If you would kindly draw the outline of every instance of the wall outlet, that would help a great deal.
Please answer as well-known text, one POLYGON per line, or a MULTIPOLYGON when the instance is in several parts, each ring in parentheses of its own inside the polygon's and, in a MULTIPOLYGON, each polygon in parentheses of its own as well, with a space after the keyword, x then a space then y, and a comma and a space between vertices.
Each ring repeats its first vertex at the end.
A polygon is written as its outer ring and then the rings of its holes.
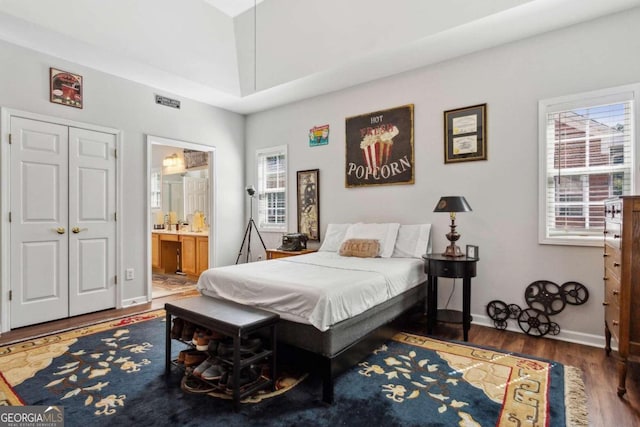
POLYGON ((135 276, 133 268, 127 268, 125 271, 125 279, 128 280, 133 280, 135 276))

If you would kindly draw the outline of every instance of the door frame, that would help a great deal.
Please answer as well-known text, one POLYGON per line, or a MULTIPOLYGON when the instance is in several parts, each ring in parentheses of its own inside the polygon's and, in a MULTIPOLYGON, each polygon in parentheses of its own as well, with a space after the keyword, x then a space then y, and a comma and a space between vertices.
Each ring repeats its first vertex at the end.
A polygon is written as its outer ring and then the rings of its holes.
POLYGON ((217 247, 217 209, 218 203, 216 203, 217 192, 216 190, 217 180, 215 175, 216 151, 216 147, 195 143, 146 134, 147 148, 146 174, 147 180, 146 201, 146 236, 148 236, 146 243, 146 264, 147 290, 148 300, 152 301, 152 259, 151 236, 152 232, 151 207, 151 190, 152 148, 154 145, 163 146, 169 146, 178 148, 189 149, 206 152, 209 154, 208 172, 209 176, 209 220, 208 243, 208 264, 209 268, 213 267, 213 255, 217 247))
MULTIPOLYGON (((18 110, 0 106, 0 182, 5 184, 0 192, 0 333, 10 331, 10 304, 8 296, 11 289, 10 277, 11 277, 9 221, 11 185, 10 176, 10 156, 9 137, 10 121, 12 116, 35 120, 111 134, 116 137, 116 149, 118 154, 122 154, 122 132, 118 129, 90 124, 62 118, 18 110)), ((116 274, 120 277, 125 277, 122 271, 122 253, 121 249, 122 235, 122 224, 124 220, 121 215, 122 197, 122 164, 121 155, 116 155, 116 212, 118 219, 116 223, 116 274)), ((116 286, 116 308, 122 308, 122 297, 121 286, 116 286)))

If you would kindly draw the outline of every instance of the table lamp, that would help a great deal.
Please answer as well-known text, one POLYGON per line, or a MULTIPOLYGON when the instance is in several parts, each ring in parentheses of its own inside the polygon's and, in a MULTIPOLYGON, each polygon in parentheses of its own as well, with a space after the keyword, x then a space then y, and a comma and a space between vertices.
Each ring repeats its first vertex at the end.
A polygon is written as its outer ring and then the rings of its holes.
POLYGON ((446 236, 450 243, 442 255, 450 257, 459 257, 464 255, 459 247, 454 243, 460 238, 460 234, 456 232, 456 223, 455 225, 456 212, 466 212, 473 211, 463 196, 444 196, 446 197, 441 197, 434 210, 434 212, 449 212, 451 221, 450 228, 450 232, 446 234, 446 236))

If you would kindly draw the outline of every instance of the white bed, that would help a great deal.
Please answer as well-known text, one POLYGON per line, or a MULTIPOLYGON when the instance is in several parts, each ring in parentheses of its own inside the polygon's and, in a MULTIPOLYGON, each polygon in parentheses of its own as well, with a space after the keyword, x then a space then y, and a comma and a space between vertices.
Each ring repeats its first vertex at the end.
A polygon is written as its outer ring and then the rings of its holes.
POLYGON ((424 308, 426 278, 422 256, 430 249, 430 224, 402 225, 396 223, 382 224, 358 224, 329 224, 321 247, 318 252, 305 255, 209 269, 201 274, 197 285, 202 294, 213 298, 224 299, 277 312, 281 317, 277 330, 278 342, 320 357, 319 363, 323 381, 323 401, 333 402, 333 380, 336 375, 355 364, 396 332, 389 325, 393 320, 417 307, 424 308), (343 246, 352 239, 373 239, 379 243, 377 257, 367 258, 340 256, 343 246))
POLYGON ((332 252, 318 252, 299 256, 210 269, 202 273, 198 281, 198 289, 205 295, 258 307, 278 313, 285 320, 312 325, 321 331, 326 331, 333 325, 362 313, 426 281, 423 261, 415 258, 368 258, 344 257, 332 252))

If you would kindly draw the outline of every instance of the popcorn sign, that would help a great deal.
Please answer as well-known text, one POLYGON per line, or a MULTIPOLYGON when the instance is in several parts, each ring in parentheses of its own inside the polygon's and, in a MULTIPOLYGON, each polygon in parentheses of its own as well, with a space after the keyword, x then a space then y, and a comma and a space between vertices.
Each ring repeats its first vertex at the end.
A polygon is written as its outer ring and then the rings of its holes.
POLYGON ((413 104, 391 109, 348 118, 346 120, 346 187, 369 185, 402 184, 414 184, 413 123, 413 104))

